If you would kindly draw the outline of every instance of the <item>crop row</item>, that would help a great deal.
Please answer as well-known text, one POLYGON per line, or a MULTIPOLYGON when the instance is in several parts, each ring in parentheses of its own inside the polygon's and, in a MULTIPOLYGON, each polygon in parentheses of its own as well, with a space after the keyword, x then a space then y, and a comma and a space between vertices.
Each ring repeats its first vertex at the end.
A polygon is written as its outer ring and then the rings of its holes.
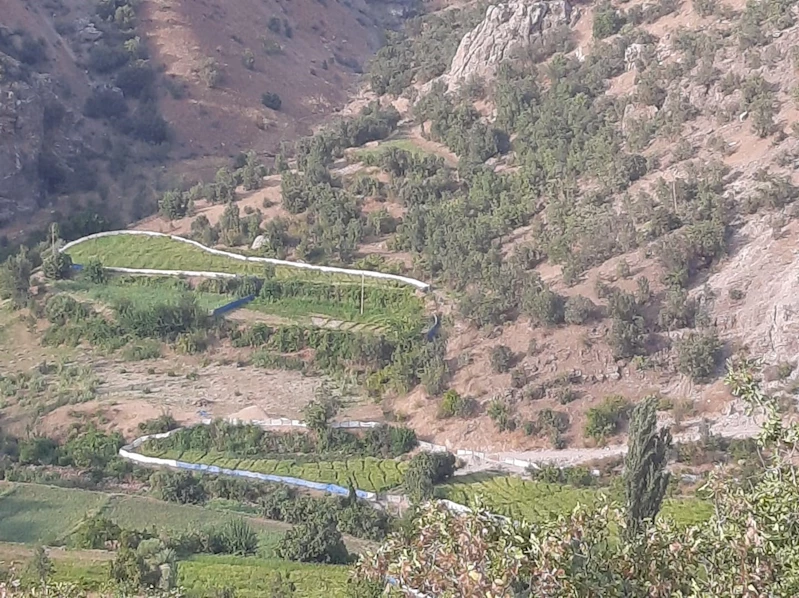
POLYGON ((371 457, 345 459, 334 461, 319 461, 305 462, 301 459, 293 459, 289 456, 283 459, 250 459, 234 457, 219 453, 198 451, 148 451, 145 447, 144 454, 160 458, 174 459, 187 463, 205 464, 227 469, 235 469, 279 476, 292 477, 314 482, 335 484, 346 487, 350 482, 358 489, 374 492, 380 492, 400 486, 405 468, 404 463, 391 459, 379 459, 371 457))
MULTIPOLYGON (((497 476, 489 477, 476 475, 459 478, 457 482, 452 482, 439 487, 438 492, 439 496, 463 504, 472 504, 476 501, 488 510, 514 519, 540 522, 561 515, 567 515, 579 504, 588 507, 604 497, 620 500, 618 494, 607 488, 588 489, 550 483, 531 481, 509 476, 497 476)), ((677 498, 665 500, 661 515, 671 518, 680 525, 688 525, 697 523, 709 517, 711 508, 709 503, 693 498, 677 498)))

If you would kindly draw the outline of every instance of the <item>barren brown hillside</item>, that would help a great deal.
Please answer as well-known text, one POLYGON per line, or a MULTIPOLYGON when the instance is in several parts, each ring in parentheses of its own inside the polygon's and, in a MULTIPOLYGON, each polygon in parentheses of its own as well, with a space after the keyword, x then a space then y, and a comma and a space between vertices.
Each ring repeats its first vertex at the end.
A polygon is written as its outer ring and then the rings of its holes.
POLYGON ((0 232, 14 239, 49 222, 54 209, 67 216, 89 202, 105 210, 121 224, 147 214, 155 205, 155 194, 185 179, 206 178, 240 151, 254 150, 262 155, 273 155, 283 141, 291 141, 330 118, 346 101, 356 86, 361 68, 379 46, 385 28, 394 25, 403 9, 401 3, 376 5, 363 2, 274 1, 208 2, 146 0, 135 4, 135 18, 116 23, 113 9, 108 17, 91 0, 52 0, 43 4, 26 0, 7 0, 0 21, 9 54, 0 56, 9 75, 0 80, 0 90, 17 98, 8 115, 14 131, 1 140, 0 232), (129 104, 128 115, 138 118, 162 116, 166 124, 167 140, 130 137, 131 126, 113 122, 118 116, 87 118, 86 103, 95 89, 115 89, 120 70, 117 58, 123 52, 136 52, 127 65, 137 63, 156 75, 150 93, 141 82, 123 92, 129 104), (261 99, 265 93, 278 98, 279 106, 267 108, 261 99), (59 120, 45 120, 45 112, 57 106, 59 120), (41 174, 42 163, 65 174, 41 174), (20 63, 20 50, 37 47, 35 56, 29 52, 20 63), (91 179, 78 173, 75 165, 92 172, 91 179), (144 99, 140 107, 134 99, 141 93, 144 99))

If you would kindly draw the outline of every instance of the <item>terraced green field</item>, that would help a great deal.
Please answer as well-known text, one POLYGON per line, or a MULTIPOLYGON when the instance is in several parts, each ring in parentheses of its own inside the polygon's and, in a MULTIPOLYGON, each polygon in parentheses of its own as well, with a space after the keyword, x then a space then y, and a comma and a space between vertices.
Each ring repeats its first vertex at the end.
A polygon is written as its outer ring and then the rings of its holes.
POLYGON ((105 494, 75 489, 67 489, 43 485, 0 482, 0 541, 30 543, 59 544, 80 523, 87 514, 98 512, 106 505, 110 497, 105 494))
MULTIPOLYGON (((362 314, 358 302, 332 299, 328 300, 316 300, 298 297, 289 297, 269 300, 259 297, 247 305, 247 309, 292 320, 314 326, 320 326, 342 330, 371 330, 376 331, 399 330, 421 330, 425 323, 423 302, 407 289, 393 289, 389 292, 395 296, 390 306, 382 303, 385 298, 385 290, 379 295, 368 292, 370 287, 365 288, 362 314)), ((360 285, 346 285, 342 283, 340 287, 354 286, 357 295, 360 290, 360 285)))
POLYGON ((340 566, 298 563, 279 560, 233 557, 199 556, 179 564, 179 585, 183 586, 190 595, 208 596, 208 589, 222 585, 233 588, 237 598, 261 598, 271 595, 271 578, 278 572, 290 579, 296 585, 296 596, 306 598, 342 598, 347 595, 346 588, 349 571, 348 567, 340 566))
POLYGON ((285 459, 245 459, 233 457, 222 453, 203 453, 195 451, 185 451, 149 452, 145 450, 145 454, 166 459, 174 459, 189 463, 198 463, 230 469, 238 469, 260 473, 299 478, 315 482, 340 485, 346 487, 351 481, 358 489, 374 492, 380 492, 400 486, 406 464, 391 459, 361 458, 352 458, 340 461, 298 462, 289 456, 285 459))
MULTIPOLYGON (((232 589, 235 596, 241 598, 260 598, 271 596, 271 581, 277 573, 289 578, 296 585, 296 596, 306 598, 343 598, 347 596, 346 587, 349 571, 348 567, 342 566, 298 563, 274 559, 242 557, 202 555, 178 563, 178 583, 190 597, 205 597, 214 595, 214 590, 232 589)), ((66 551, 50 554, 54 561, 53 581, 75 584, 85 592, 95 592, 108 583, 109 560, 113 558, 113 554, 100 551, 66 551)), ((29 550, 9 548, 0 547, 0 556, 7 554, 18 557, 29 558, 29 550)))
POLYGON ((356 150, 352 152, 356 159, 362 161, 371 156, 378 155, 391 148, 395 148, 419 155, 425 155, 430 153, 421 148, 410 139, 399 138, 382 141, 376 148, 364 148, 356 150))
MULTIPOLYGON (((610 493, 608 489, 577 488, 565 485, 531 481, 511 476, 480 474, 458 477, 456 480, 438 487, 437 492, 439 496, 463 504, 470 505, 477 498, 487 510, 515 519, 524 519, 535 522, 570 513, 578 504, 589 505, 600 499, 600 495, 610 493)), ((682 498, 680 499, 666 499, 660 515, 672 518, 678 524, 687 526, 707 519, 711 513, 710 504, 694 498, 682 498)))
MULTIPOLYGON (((75 264, 84 264, 92 258, 97 258, 107 267, 116 267, 163 270, 178 270, 216 272, 243 275, 263 275, 265 264, 256 262, 248 262, 229 257, 213 254, 193 245, 165 237, 154 237, 142 235, 117 235, 86 240, 66 250, 75 264)), ((277 266, 275 272, 276 278, 352 282, 353 277, 360 282, 360 275, 331 274, 287 266, 277 266)), ((366 281, 366 285, 383 286, 393 286, 397 283, 372 278, 366 281)), ((408 291, 413 292, 409 286, 408 291)))
POLYGON ((74 263, 84 264, 92 258, 100 259, 104 266, 169 270, 182 270, 224 272, 236 274, 260 274, 263 270, 263 266, 209 253, 197 247, 165 237, 154 237, 139 235, 118 235, 87 240, 67 250, 74 263))
POLYGON ((56 290, 62 292, 68 292, 80 300, 88 300, 113 306, 122 299, 130 301, 137 307, 145 307, 158 304, 175 304, 188 293, 195 298, 199 306, 209 310, 214 309, 232 301, 235 297, 219 294, 198 292, 184 288, 176 283, 180 279, 148 279, 149 285, 131 284, 123 278, 114 277, 106 284, 95 284, 85 281, 78 280, 60 281, 53 286, 56 290))
MULTIPOLYGON (((86 516, 101 515, 129 529, 143 529, 153 527, 166 531, 186 531, 216 524, 241 515, 210 510, 198 506, 173 504, 140 496, 116 495, 70 488, 65 488, 36 484, 1 483, 0 484, 0 542, 39 543, 51 545, 63 544, 86 516)), ((282 523, 251 517, 245 517, 258 532, 262 548, 268 553, 289 526, 282 523)))

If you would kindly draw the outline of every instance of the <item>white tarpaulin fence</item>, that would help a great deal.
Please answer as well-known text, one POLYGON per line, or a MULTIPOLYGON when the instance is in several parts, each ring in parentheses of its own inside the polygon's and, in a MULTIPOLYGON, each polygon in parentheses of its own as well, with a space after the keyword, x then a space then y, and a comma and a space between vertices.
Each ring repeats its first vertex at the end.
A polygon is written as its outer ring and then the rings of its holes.
MULTIPOLYGON (((281 483, 341 495, 347 495, 349 489, 333 484, 324 484, 287 476, 279 476, 241 470, 234 470, 201 464, 190 463, 174 460, 149 457, 134 451, 151 438, 166 438, 178 430, 161 434, 149 435, 138 438, 118 451, 121 457, 144 465, 164 466, 192 471, 258 479, 262 481, 281 483)), ((452 451, 459 457, 469 458, 490 463, 509 465, 524 469, 531 467, 536 469, 540 466, 535 462, 526 460, 506 458, 501 459, 484 452, 461 449, 452 451)), ((267 428, 273 427, 308 428, 303 421, 284 418, 276 418, 264 420, 239 420, 235 418, 226 418, 228 422, 236 425, 249 424, 267 428)), ((332 422, 329 427, 343 429, 370 429, 383 425, 378 422, 354 421, 332 422)), ((433 452, 446 452, 451 450, 447 447, 419 440, 419 448, 424 451, 433 452)), ((367 500, 375 501, 379 498, 377 493, 356 489, 358 496, 367 500)), ((397 497, 383 496, 384 500, 396 502, 397 497)), ((212 419, 203 419, 201 423, 205 425, 211 424, 212 419)), ((462 504, 453 510, 466 509, 462 504)), ((444 501, 447 505, 452 501, 444 501)))
MULTIPOLYGON (((149 435, 138 438, 119 450, 119 457, 144 465, 170 467, 200 473, 223 475, 252 479, 265 482, 279 483, 344 496, 349 495, 349 489, 338 485, 314 482, 293 477, 259 473, 245 470, 222 468, 217 466, 185 462, 178 460, 146 456, 134 451, 151 438, 165 438, 177 432, 178 430, 161 434, 149 435)), ((356 489, 356 493, 359 498, 371 501, 377 501, 377 493, 356 489)))
MULTIPOLYGON (((162 237, 189 244, 209 253, 241 261, 256 263, 265 263, 294 268, 330 273, 395 281, 425 291, 429 289, 429 284, 409 277, 381 272, 328 266, 323 266, 264 257, 255 257, 229 252, 208 247, 196 241, 178 236, 150 231, 120 230, 97 233, 66 243, 59 251, 64 252, 77 245, 89 240, 111 236, 126 235, 140 235, 154 237, 162 237)), ((123 268, 107 268, 110 270, 123 272, 147 274, 219 277, 227 274, 216 272, 197 272, 170 270, 150 270, 123 268)))

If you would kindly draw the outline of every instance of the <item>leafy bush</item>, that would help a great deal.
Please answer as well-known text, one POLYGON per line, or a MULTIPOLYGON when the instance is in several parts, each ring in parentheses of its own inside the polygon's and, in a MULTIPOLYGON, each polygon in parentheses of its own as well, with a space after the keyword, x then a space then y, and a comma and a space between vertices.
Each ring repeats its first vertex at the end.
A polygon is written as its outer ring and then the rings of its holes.
POLYGON ((92 258, 87 261, 82 270, 83 276, 90 282, 94 284, 105 284, 108 278, 107 274, 99 258, 92 258))
POLYGON ((512 366, 514 357, 512 351, 508 346, 499 344, 492 348, 489 357, 492 368, 495 373, 504 373, 509 371, 512 366))
POLYGON ((683 328, 694 327, 698 306, 695 300, 688 297, 687 291, 683 289, 672 289, 668 293, 658 315, 658 325, 665 330, 674 330, 683 328))
POLYGON ((362 456, 392 458, 407 453, 418 445, 415 433, 407 427, 382 425, 371 429, 360 435, 341 429, 330 429, 325 424, 334 412, 325 407, 325 402, 316 401, 303 413, 313 434, 302 432, 277 432, 263 429, 254 425, 236 425, 217 420, 206 426, 202 425, 183 429, 167 438, 149 440, 148 445, 153 452, 195 450, 205 452, 213 451, 235 457, 261 458, 266 459, 273 458, 276 454, 285 455, 293 453, 344 456, 362 456))
POLYGON ((156 418, 139 423, 138 428, 142 433, 148 435, 165 433, 178 428, 179 425, 172 415, 165 413, 156 418))
POLYGON ((280 97, 277 93, 269 92, 265 92, 261 97, 261 101, 264 106, 271 109, 276 111, 280 110, 282 105, 282 101, 280 97))
POLYGON ((151 490, 156 497, 162 500, 184 504, 203 504, 207 498, 206 491, 198 478, 186 472, 179 472, 157 471, 150 476, 150 484, 151 490))
POLYGON ((408 468, 405 472, 402 486, 412 503, 417 504, 433 498, 433 486, 450 478, 455 470, 455 456, 450 453, 438 453, 422 452, 412 458, 408 468))
POLYGON ((97 119, 104 118, 109 119, 116 118, 120 118, 126 114, 128 110, 128 106, 123 95, 113 90, 99 87, 94 89, 84 104, 83 114, 88 118, 97 119))
POLYGON ((23 248, 16 254, 11 256, 4 262, 0 268, 0 299, 11 299, 14 305, 19 306, 23 305, 29 299, 30 279, 34 264, 26 250, 23 248))
POLYGON ((525 311, 533 318, 543 325, 549 326, 559 324, 564 321, 564 302, 562 297, 550 289, 545 287, 533 293, 524 301, 525 307, 525 311))
POLYGON ((116 75, 114 81, 116 86, 121 89, 125 96, 138 98, 144 95, 151 93, 151 87, 155 80, 155 74, 153 70, 145 64, 136 63, 124 66, 116 75))
POLYGON ((223 553, 241 556, 248 556, 256 553, 258 546, 258 538, 252 526, 243 519, 237 518, 229 521, 222 526, 219 531, 219 537, 223 553))
POLYGON ((593 33, 594 39, 600 40, 619 32, 622 27, 625 23, 625 19, 612 5, 608 0, 596 6, 594 10, 593 33))
POLYGON ((470 397, 463 397, 457 391, 450 389, 444 393, 439 406, 438 413, 438 417, 444 419, 454 417, 458 417, 465 418, 471 416, 475 411, 477 407, 476 401, 470 397))
POLYGON ((700 332, 692 332, 686 336, 677 344, 678 370, 696 382, 706 382, 711 378, 717 368, 720 357, 722 345, 714 328, 700 332))
POLYGON ((223 79, 223 74, 217 61, 211 57, 207 57, 202 62, 197 70, 197 73, 201 81, 210 89, 218 87, 221 83, 223 79))
POLYGON ((602 442, 607 438, 616 434, 621 426, 628 416, 630 407, 630 402, 618 395, 611 395, 604 398, 602 402, 597 406, 591 408, 587 411, 584 432, 586 436, 598 442, 602 442))
POLYGON ((595 485, 596 479, 588 468, 582 467, 559 467, 553 464, 545 463, 536 467, 528 467, 527 472, 533 480, 551 484, 558 484, 567 485, 579 488, 591 487, 595 485))
POLYGON ((489 416, 495 424, 498 431, 513 431, 516 427, 516 422, 511 407, 507 402, 500 399, 493 399, 489 405, 487 412, 489 416))
POLYGON ((332 564, 347 564, 350 560, 350 556, 344 544, 341 534, 336 527, 335 521, 330 517, 322 515, 317 515, 287 531, 279 543, 276 552, 281 558, 303 562, 312 562, 332 564))
POLYGON ((123 359, 127 361, 140 361, 160 358, 162 356, 161 345, 158 341, 145 340, 140 342, 129 344, 125 346, 121 354, 123 359))
POLYGON ((53 280, 61 280, 69 277, 72 266, 72 259, 68 254, 54 251, 42 261, 42 271, 46 278, 53 280))
POLYGON ((565 303, 564 314, 564 319, 567 324, 581 325, 595 318, 597 314, 597 306, 589 299, 581 295, 576 295, 567 299, 565 303))

